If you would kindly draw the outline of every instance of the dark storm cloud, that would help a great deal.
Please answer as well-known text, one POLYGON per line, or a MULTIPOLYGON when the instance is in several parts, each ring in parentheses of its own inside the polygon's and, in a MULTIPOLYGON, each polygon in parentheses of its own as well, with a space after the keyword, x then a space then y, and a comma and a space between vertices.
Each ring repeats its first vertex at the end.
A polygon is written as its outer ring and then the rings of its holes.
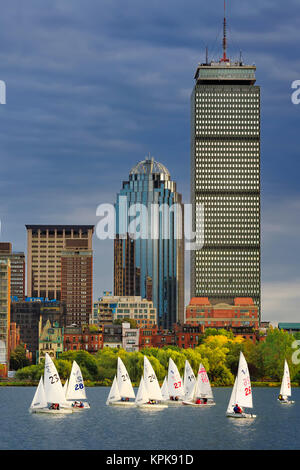
MULTIPOLYGON (((189 201, 190 153, 190 98, 196 66, 204 57, 207 44, 210 58, 219 58, 221 54, 223 0, 208 2, 196 0, 185 1, 89 0, 56 1, 20 0, 2 4, 0 22, 0 78, 7 84, 7 104, 0 107, 0 216, 2 220, 2 240, 11 240, 18 250, 26 248, 25 223, 97 223, 96 208, 100 202, 114 202, 116 194, 132 166, 149 152, 168 167, 185 201, 189 201)), ((274 275, 274 261, 280 252, 280 264, 284 277, 297 278, 297 265, 293 258, 294 239, 287 247, 285 243, 295 229, 294 222, 299 214, 295 201, 299 200, 299 167, 298 132, 300 108, 291 104, 291 81, 300 78, 300 56, 298 49, 300 6, 296 0, 281 2, 255 0, 251 2, 233 0, 228 3, 228 42, 230 55, 236 58, 243 51, 244 60, 257 65, 257 82, 262 88, 262 173, 264 262, 263 278, 266 283, 281 282, 280 274, 274 275), (281 226, 280 214, 291 214, 284 221, 287 233, 272 234, 270 227, 281 226), (281 200, 281 212, 275 217, 281 200)), ((95 238, 95 296, 112 287, 112 247, 110 242, 101 242, 95 238)))

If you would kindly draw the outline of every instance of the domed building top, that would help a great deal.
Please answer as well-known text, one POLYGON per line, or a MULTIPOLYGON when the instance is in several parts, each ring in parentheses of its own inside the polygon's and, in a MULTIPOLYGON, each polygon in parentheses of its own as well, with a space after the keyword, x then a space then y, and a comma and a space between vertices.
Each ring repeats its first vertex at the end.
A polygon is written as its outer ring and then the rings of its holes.
POLYGON ((166 167, 162 164, 158 162, 152 157, 149 155, 146 159, 140 162, 131 169, 130 174, 130 175, 139 174, 163 174, 169 178, 170 178, 170 174, 166 167))

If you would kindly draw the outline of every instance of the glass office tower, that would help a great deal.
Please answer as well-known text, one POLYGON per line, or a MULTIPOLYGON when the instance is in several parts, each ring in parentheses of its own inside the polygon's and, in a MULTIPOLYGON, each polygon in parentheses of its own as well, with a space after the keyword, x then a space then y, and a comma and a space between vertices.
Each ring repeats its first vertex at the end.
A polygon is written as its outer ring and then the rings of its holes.
POLYGON ((114 243, 114 295, 121 296, 140 296, 152 301, 157 310, 157 323, 164 328, 171 328, 175 322, 184 322, 184 247, 183 210, 182 197, 176 190, 176 183, 171 181, 169 172, 165 166, 151 158, 147 158, 134 166, 130 172, 128 181, 123 182, 123 187, 117 196, 116 209, 116 237, 114 243))
POLYGON ((202 249, 191 253, 191 297, 207 297, 216 302, 226 301, 232 304, 234 297, 251 297, 260 308, 260 287, 261 283, 260 254, 260 87, 255 85, 255 66, 244 65, 242 61, 232 62, 226 57, 226 39, 224 26, 224 57, 218 62, 214 62, 199 64, 195 76, 195 85, 191 99, 191 136, 191 189, 193 209, 193 228, 201 231, 200 222, 197 218, 197 204, 202 204, 204 208, 204 245, 202 249))

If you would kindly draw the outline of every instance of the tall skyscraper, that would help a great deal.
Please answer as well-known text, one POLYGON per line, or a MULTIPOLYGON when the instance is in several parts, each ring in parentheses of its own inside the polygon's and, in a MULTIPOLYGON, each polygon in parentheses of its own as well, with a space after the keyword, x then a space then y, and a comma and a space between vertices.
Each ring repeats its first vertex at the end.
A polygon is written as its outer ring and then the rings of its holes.
POLYGON ((76 240, 76 246, 87 246, 87 250, 92 250, 92 237, 94 229, 94 225, 26 225, 27 231, 27 293, 28 297, 39 297, 61 300, 61 256, 62 252, 66 247, 66 240, 76 240))
POLYGON ((132 168, 129 175, 129 180, 123 182, 123 186, 117 197, 116 210, 116 237, 114 247, 114 295, 123 296, 140 296, 152 301, 154 306, 157 310, 157 323, 165 328, 171 328, 174 323, 184 320, 184 249, 183 226, 183 212, 182 197, 176 190, 176 184, 171 180, 169 171, 160 163, 149 157, 132 168), (135 235, 139 230, 139 236, 135 235))
POLYGON ((20 300, 24 300, 25 294, 25 253, 21 252, 12 252, 12 244, 8 242, 0 242, 0 259, 10 259, 11 267, 11 296, 16 297, 20 300))
POLYGON ((209 297, 212 302, 224 301, 231 303, 235 297, 251 297, 260 308, 260 287, 261 283, 260 256, 260 87, 255 85, 255 65, 246 65, 242 61, 234 62, 227 58, 226 19, 224 18, 223 57, 217 62, 207 62, 198 65, 195 76, 195 85, 191 99, 191 189, 193 209, 193 226, 198 234, 202 228, 196 205, 201 205, 204 209, 204 245, 202 249, 191 253, 191 297, 209 297))

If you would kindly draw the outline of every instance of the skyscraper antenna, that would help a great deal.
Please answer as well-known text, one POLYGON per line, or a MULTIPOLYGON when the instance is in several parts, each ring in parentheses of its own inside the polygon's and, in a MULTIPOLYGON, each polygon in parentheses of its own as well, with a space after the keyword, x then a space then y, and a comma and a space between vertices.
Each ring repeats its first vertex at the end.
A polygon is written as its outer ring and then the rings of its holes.
POLYGON ((227 27, 226 20, 226 0, 224 0, 224 14, 223 33, 223 57, 221 60, 221 62, 229 62, 229 60, 227 57, 227 30, 226 25, 227 27))

